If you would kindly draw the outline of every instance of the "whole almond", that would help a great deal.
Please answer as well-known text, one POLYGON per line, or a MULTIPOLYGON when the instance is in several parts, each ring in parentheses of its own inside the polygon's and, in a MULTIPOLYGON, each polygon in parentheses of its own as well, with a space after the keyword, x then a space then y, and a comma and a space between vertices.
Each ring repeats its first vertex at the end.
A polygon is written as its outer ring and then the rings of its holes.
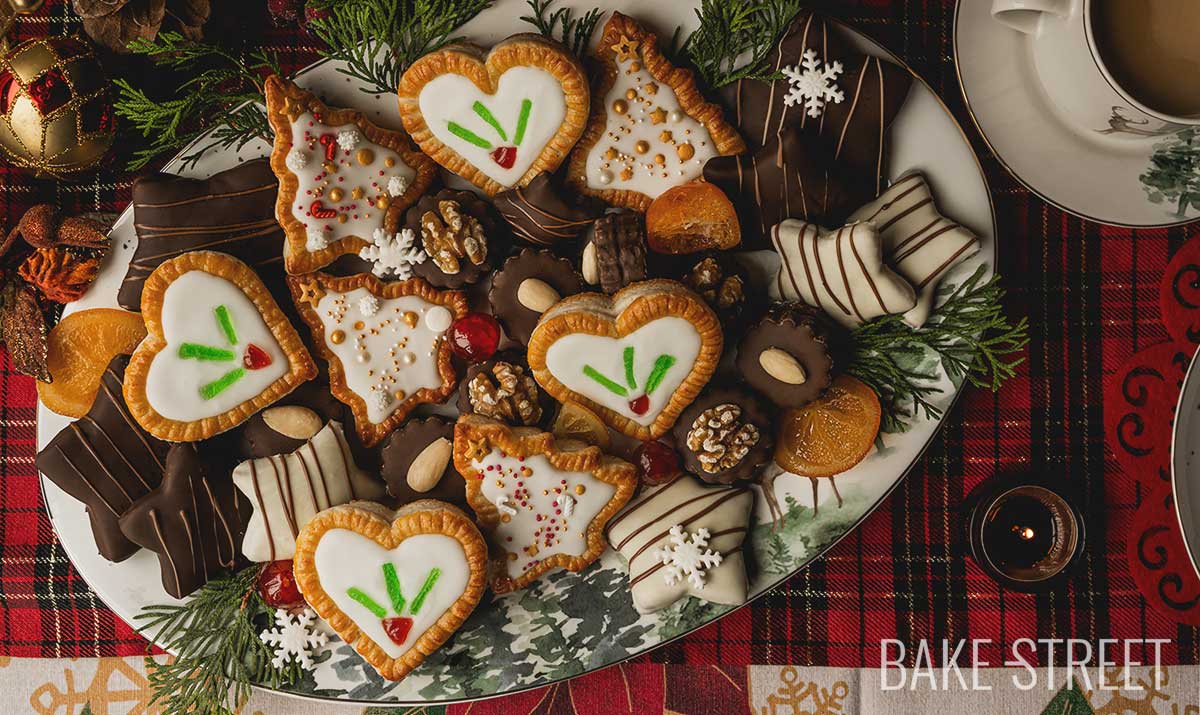
POLYGON ((298 440, 309 440, 320 431, 323 426, 321 418, 311 409, 297 405, 288 405, 269 408, 262 413, 264 423, 270 428, 283 436, 298 440))
POLYGON ((593 242, 588 242, 582 253, 581 264, 581 272, 584 279, 588 284, 595 285, 599 283, 599 272, 597 260, 597 250, 593 242))
POLYGON ((807 377, 804 368, 792 355, 778 348, 769 348, 761 353, 759 357, 759 364, 771 377, 786 384, 795 385, 805 384, 807 377))
POLYGON ((537 313, 543 313, 556 303, 561 300, 561 296, 555 289, 545 282, 536 278, 527 278, 520 283, 516 294, 519 303, 526 308, 537 313))
POLYGON ((415 491, 421 493, 427 492, 433 489, 441 479, 452 456, 452 445, 451 441, 443 437, 432 442, 423 449, 412 462, 409 467, 406 481, 409 487, 415 491))

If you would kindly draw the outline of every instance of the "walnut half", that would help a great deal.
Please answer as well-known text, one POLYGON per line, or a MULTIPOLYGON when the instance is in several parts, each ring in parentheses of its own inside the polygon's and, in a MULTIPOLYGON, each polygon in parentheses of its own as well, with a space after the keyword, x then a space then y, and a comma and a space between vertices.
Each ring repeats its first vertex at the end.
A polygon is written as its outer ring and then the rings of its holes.
POLYGON ((741 422, 742 409, 734 403, 722 403, 706 410, 695 419, 686 439, 687 447, 695 453, 702 469, 709 473, 715 473, 736 467, 761 437, 758 429, 754 424, 741 422))
POLYGON ((468 396, 473 411, 477 414, 520 426, 534 425, 541 419, 542 413, 537 384, 520 366, 498 361, 493 367, 491 373, 483 372, 477 373, 468 386, 468 396))
POLYGON ((457 201, 443 200, 438 202, 438 210, 425 212, 420 219, 422 242, 426 252, 442 272, 448 275, 458 274, 461 269, 460 260, 465 258, 475 265, 481 265, 487 258, 487 242, 483 227, 477 219, 464 211, 457 201))

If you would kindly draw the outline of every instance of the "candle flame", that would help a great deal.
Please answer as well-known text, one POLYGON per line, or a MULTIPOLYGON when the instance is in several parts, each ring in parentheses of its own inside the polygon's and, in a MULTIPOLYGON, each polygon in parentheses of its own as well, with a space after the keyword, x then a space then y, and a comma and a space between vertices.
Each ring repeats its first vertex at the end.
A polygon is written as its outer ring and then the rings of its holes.
POLYGON ((1013 533, 1017 534, 1022 539, 1027 541, 1032 540, 1035 536, 1035 531, 1031 528, 1014 525, 1012 528, 1013 533))

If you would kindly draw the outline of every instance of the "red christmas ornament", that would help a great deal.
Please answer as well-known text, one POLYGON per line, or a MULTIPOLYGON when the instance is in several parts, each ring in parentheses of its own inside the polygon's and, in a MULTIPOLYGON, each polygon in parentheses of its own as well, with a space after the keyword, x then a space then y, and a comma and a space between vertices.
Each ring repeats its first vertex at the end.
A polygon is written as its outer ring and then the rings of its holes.
POLYGON ((453 322, 448 331, 452 351, 461 358, 471 362, 481 362, 490 359, 498 348, 501 334, 500 326, 492 316, 481 313, 471 313, 453 322))
POLYGON ((673 480, 681 471, 681 463, 678 453, 670 446, 660 441, 648 441, 641 444, 635 452, 634 456, 640 480, 647 485, 659 485, 673 480))
POLYGON ((303 605, 305 602, 297 586, 293 571, 293 560, 278 560, 266 564, 259 573, 257 586, 259 594, 267 605, 274 608, 281 608, 285 609, 303 605))
POLYGON ((251 343, 247 345, 245 353, 243 357, 243 363, 246 368, 253 370, 262 369, 272 364, 272 358, 265 350, 251 343))
POLYGON ((20 87, 11 72, 5 70, 0 73, 0 115, 7 115, 20 92, 20 87))
POLYGON ((67 104, 72 99, 72 91, 62 71, 57 68, 51 68, 36 79, 29 85, 28 94, 40 114, 45 117, 67 104))
POLYGON ((395 644, 400 645, 404 644, 410 632, 413 625, 413 619, 406 617, 391 617, 383 620, 383 626, 385 631, 395 644))

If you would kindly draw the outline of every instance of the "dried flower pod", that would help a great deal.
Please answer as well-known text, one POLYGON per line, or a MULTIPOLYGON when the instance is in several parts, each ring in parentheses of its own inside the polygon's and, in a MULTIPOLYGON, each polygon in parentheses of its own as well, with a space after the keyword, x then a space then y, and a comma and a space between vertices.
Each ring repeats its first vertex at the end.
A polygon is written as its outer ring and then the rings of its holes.
POLYGON ((48 382, 52 379, 47 366, 47 331, 44 316, 34 290, 29 286, 11 280, 0 296, 0 336, 4 340, 14 368, 17 372, 33 377, 43 382, 48 382))
POLYGON ((27 243, 36 248, 50 248, 58 244, 57 234, 60 221, 60 212, 56 206, 49 204, 38 204, 27 210, 18 223, 18 229, 27 243))
POLYGON ((20 237, 20 233, 19 228, 12 228, 2 242, 0 242, 0 258, 7 256, 20 237))
POLYGON ((95 279, 99 268, 99 261, 96 257, 76 255, 64 249, 42 248, 31 254, 21 265, 18 270, 19 276, 36 288, 48 299, 57 303, 67 303, 79 299, 95 279))
POLYGON ((107 232, 107 228, 104 224, 85 217, 69 217, 62 220, 57 229, 57 241, 63 245, 94 250, 106 250, 110 244, 107 232))

